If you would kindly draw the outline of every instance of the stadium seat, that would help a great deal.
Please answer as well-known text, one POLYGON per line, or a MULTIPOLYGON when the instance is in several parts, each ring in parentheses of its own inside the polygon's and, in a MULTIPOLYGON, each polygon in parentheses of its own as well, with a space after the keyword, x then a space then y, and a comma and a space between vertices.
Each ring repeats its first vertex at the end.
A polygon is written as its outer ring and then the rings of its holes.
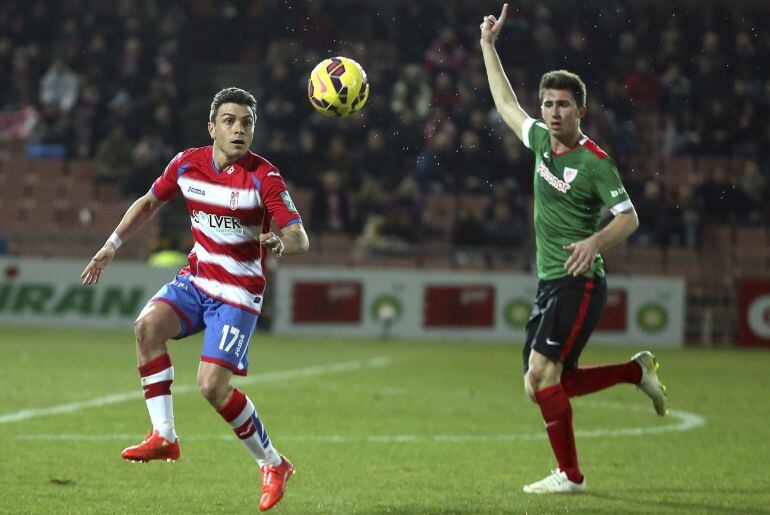
POLYGON ((607 273, 628 273, 629 269, 630 250, 630 246, 625 242, 609 248, 601 252, 607 269, 607 273))
POLYGON ((731 251, 734 241, 734 226, 725 224, 720 224, 716 225, 706 225, 703 230, 702 243, 703 249, 709 251, 718 251, 723 254, 727 255, 731 255, 731 251))
POLYGON ((762 227, 740 227, 736 229, 735 236, 736 253, 740 256, 745 253, 754 254, 766 254, 768 250, 768 232, 766 228, 762 227))
POLYGON ((660 246, 654 245, 642 246, 631 247, 631 252, 629 253, 628 270, 630 273, 634 273, 656 275, 662 275, 665 271, 664 251, 660 246))
POLYGON ((296 188, 291 190, 291 196, 294 203, 302 217, 304 225, 307 227, 310 221, 312 209, 313 193, 310 189, 296 188))
POLYGON ((693 158, 688 156, 676 157, 668 159, 664 164, 663 172, 663 181, 669 191, 676 191, 679 184, 690 182, 695 172, 695 163, 693 158))
POLYGON ((690 283, 698 282, 702 276, 703 270, 701 264, 700 255, 696 248, 684 247, 669 247, 666 251, 666 261, 665 274, 674 276, 683 277, 690 283))

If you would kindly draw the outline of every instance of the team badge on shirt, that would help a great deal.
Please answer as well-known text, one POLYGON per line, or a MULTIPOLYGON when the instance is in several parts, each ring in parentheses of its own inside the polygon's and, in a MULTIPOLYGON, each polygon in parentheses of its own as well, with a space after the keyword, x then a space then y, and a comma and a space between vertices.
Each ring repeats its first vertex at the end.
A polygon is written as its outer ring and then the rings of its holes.
POLYGON ((238 206, 238 202, 239 192, 231 192, 230 205, 231 210, 236 210, 238 206))
POLYGON ((568 184, 572 182, 578 174, 578 170, 574 168, 569 167, 565 167, 564 170, 564 179, 568 184))

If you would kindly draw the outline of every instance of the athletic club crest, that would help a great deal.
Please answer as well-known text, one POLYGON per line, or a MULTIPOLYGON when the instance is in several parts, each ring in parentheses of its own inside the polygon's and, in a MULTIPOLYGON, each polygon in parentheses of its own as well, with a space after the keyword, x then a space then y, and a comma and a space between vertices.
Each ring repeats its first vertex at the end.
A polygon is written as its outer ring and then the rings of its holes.
POLYGON ((237 209, 238 205, 239 192, 235 191, 231 193, 230 203, 230 207, 233 211, 237 209))
POLYGON ((569 167, 565 167, 564 170, 564 181, 569 184, 570 183, 574 180, 578 173, 578 170, 574 168, 569 167))

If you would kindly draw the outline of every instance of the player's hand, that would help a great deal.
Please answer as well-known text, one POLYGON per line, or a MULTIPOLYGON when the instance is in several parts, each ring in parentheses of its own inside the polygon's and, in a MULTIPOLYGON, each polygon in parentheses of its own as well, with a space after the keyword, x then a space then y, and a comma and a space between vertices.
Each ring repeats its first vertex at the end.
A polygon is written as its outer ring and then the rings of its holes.
POLYGON ((285 249, 284 244, 280 237, 279 237, 272 232, 260 234, 259 239, 261 245, 271 250, 275 256, 280 257, 285 249))
POLYGON ((116 250, 112 243, 106 243, 94 256, 79 277, 83 279, 82 284, 87 285, 95 284, 98 282, 102 272, 107 266, 113 258, 116 250))
POLYGON ((590 268, 595 258, 598 251, 598 246, 595 234, 588 238, 572 244, 563 246, 564 249, 573 252, 563 266, 571 275, 576 277, 585 274, 590 268))
POLYGON ((499 34, 506 19, 508 5, 506 2, 502 8, 499 19, 496 19, 494 15, 485 16, 480 26, 481 32, 481 43, 493 43, 499 34))

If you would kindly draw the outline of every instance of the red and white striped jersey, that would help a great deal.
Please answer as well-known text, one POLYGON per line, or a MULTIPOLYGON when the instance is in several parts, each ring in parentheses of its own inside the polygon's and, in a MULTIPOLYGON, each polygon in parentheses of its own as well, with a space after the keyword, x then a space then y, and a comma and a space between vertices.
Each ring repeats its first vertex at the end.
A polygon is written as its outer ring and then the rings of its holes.
POLYGON ((254 313, 260 314, 265 285, 264 268, 265 253, 258 241, 259 234, 270 231, 271 220, 280 228, 302 221, 289 194, 285 183, 277 168, 263 158, 249 151, 235 163, 222 171, 217 170, 212 159, 213 148, 209 146, 186 150, 176 155, 153 185, 151 191, 161 201, 170 200, 179 190, 183 194, 190 217, 194 244, 189 256, 189 266, 182 269, 182 274, 191 274, 190 281, 199 289, 211 297, 254 313))

